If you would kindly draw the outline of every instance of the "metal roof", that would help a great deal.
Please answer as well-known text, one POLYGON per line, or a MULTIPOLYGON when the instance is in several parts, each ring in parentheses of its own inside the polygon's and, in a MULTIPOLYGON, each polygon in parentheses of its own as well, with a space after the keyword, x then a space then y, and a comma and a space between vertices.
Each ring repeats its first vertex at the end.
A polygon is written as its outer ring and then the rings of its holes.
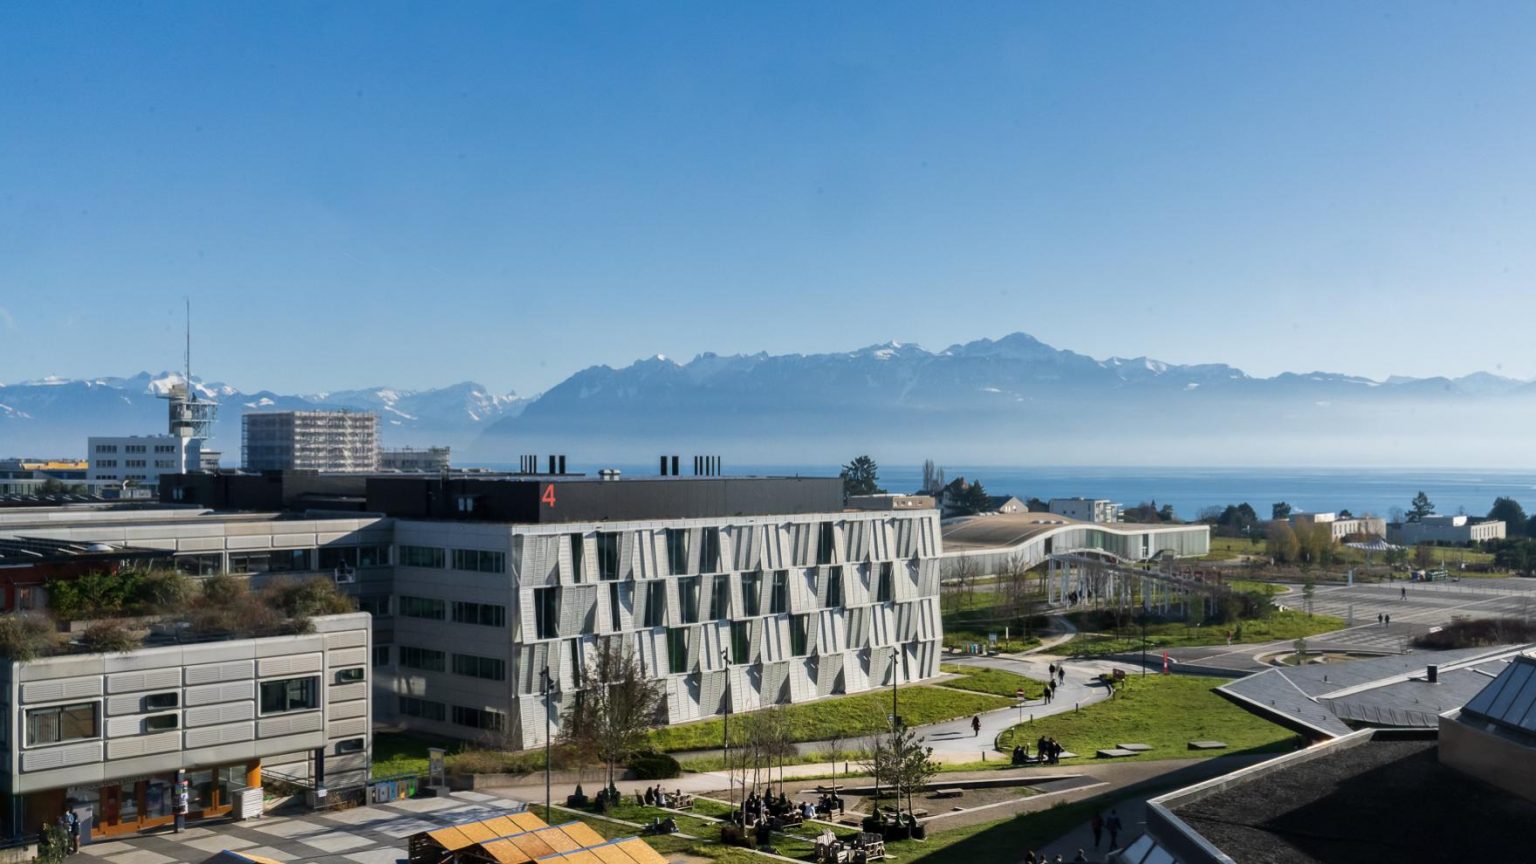
POLYGON ((101 543, 83 543, 31 537, 0 538, 0 566, 27 566, 40 563, 53 563, 80 560, 96 560, 138 557, 159 557, 169 553, 158 550, 101 543))

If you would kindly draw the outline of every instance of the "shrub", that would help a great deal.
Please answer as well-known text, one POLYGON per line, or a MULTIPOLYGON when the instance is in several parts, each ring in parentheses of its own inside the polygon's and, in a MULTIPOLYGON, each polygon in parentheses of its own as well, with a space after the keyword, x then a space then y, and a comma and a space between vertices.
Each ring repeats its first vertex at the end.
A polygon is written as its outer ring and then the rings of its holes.
POLYGON ((448 755, 445 761, 446 767, 450 772, 468 774, 519 774, 543 771, 543 752, 521 752, 487 749, 467 749, 460 752, 448 755))
POLYGON ((164 614, 180 611, 194 592, 193 583, 187 576, 173 569, 162 569, 148 572, 139 577, 133 591, 132 603, 141 614, 164 614))
POLYGON ((339 591, 332 579, 322 577, 301 580, 280 578, 268 584, 262 591, 262 599, 289 618, 305 618, 319 615, 338 614, 356 611, 355 601, 339 591))
POLYGON ((681 767, 678 761, 670 755, 655 753, 641 753, 632 758, 628 766, 636 779, 646 780, 672 779, 681 775, 681 767))
POLYGON ((91 653, 117 653, 131 651, 142 646, 142 638, 119 621, 108 620, 95 623, 86 628, 79 638, 80 645, 91 653))
POLYGON ((0 615, 0 655, 10 660, 23 662, 50 653, 60 643, 60 636, 52 622, 44 616, 25 613, 0 615))
POLYGON ((1414 640, 1413 645, 1418 648, 1430 650, 1445 650, 1496 645, 1525 643, 1536 641, 1536 624, 1514 618, 1497 618, 1476 620, 1454 619, 1452 623, 1435 632, 1428 633, 1414 640))

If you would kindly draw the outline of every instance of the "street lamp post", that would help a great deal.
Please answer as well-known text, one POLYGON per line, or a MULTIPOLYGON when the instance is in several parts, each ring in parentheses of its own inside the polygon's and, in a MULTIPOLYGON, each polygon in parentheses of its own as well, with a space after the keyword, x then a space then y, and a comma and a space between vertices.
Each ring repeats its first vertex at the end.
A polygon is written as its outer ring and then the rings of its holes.
POLYGON ((551 763, 552 741, 552 722, 551 697, 554 691, 553 680, 547 665, 541 671, 541 692, 546 710, 545 783, 545 818, 549 818, 551 811, 551 763))
POLYGON ((1147 641, 1146 637, 1147 615, 1145 609, 1141 616, 1141 677, 1145 678, 1146 672, 1146 653, 1147 641))
POLYGON ((723 743, 723 759, 728 781, 728 802, 732 809, 733 819, 735 810, 734 793, 734 779, 731 769, 729 758, 729 720, 731 712, 731 683, 729 671, 729 650, 722 650, 721 654, 722 664, 725 675, 725 701, 723 743))

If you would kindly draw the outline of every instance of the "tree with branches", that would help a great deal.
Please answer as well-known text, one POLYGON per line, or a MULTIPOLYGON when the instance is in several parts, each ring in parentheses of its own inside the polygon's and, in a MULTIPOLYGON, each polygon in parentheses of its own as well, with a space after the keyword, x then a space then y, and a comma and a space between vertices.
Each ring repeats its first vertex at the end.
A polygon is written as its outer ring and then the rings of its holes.
POLYGON ((625 650, 616 636, 601 640, 588 672, 590 684, 570 703, 561 719, 561 734, 566 745, 591 753, 607 767, 607 786, 613 789, 618 765, 645 746, 647 732, 657 723, 665 692, 660 682, 645 672, 635 655, 625 650))

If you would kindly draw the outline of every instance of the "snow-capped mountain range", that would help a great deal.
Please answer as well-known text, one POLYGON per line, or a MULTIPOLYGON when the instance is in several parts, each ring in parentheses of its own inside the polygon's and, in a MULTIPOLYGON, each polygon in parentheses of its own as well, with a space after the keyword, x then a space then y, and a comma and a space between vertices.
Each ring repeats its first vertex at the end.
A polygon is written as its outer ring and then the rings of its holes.
MULTIPOLYGON (((569 453, 577 463, 647 464, 658 453, 723 453, 735 463, 831 464, 863 451, 905 461, 930 456, 956 462, 1007 465, 1509 465, 1508 455, 1524 447, 1524 425, 1536 420, 1536 384, 1486 373, 1456 377, 1372 379, 1326 372, 1286 373, 1262 379, 1225 364, 1178 365, 1146 357, 1098 359, 1053 347, 1023 333, 931 350, 896 341, 845 352, 803 355, 701 355, 681 364, 660 354, 619 369, 601 365, 583 369, 536 398, 497 395, 469 382, 423 392, 381 388, 303 395, 240 391, 220 383, 197 382, 200 393, 222 404, 214 445, 233 455, 239 447, 239 415, 244 410, 342 407, 379 412, 386 446, 451 444, 465 461, 513 462, 517 453, 569 453)), ((128 378, 45 379, 0 387, 0 455, 68 455, 82 453, 87 434, 156 433, 164 427, 164 403, 155 396, 180 377, 142 374, 128 378)))

